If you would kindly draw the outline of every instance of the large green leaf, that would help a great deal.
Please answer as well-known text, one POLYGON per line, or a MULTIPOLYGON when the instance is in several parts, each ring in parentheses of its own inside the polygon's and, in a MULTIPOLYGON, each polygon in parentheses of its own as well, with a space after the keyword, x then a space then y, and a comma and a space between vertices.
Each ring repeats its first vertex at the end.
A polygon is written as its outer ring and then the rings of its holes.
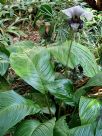
POLYGON ((0 75, 2 75, 3 76, 6 72, 9 65, 9 63, 8 56, 2 52, 0 52, 0 75))
POLYGON ((49 50, 56 60, 60 62, 61 63, 66 66, 66 65, 71 68, 73 69, 75 66, 80 64, 83 68, 84 72, 84 74, 90 77, 93 77, 97 72, 98 74, 98 67, 96 63, 95 59, 93 55, 88 48, 84 46, 77 43, 73 42, 71 50, 69 57, 69 62, 68 59, 68 54, 70 47, 70 45, 71 43, 67 41, 67 43, 66 41, 63 45, 59 46, 61 45, 57 46, 49 47, 49 50), (68 65, 67 63, 68 60, 68 65))
POLYGON ((48 121, 44 123, 41 123, 37 121, 33 120, 25 121, 22 123, 20 125, 17 129, 15 133, 15 136, 53 136, 53 130, 55 123, 55 118, 53 119, 48 121))
POLYGON ((68 135, 66 136, 102 136, 102 119, 101 118, 95 122, 93 122, 93 123, 80 126, 70 129, 69 130, 68 135))
POLYGON ((96 131, 96 132, 95 136, 102 136, 102 118, 100 118, 97 124, 96 131))
POLYGON ((97 120, 100 115, 101 110, 102 106, 102 104, 99 100, 90 98, 82 97, 81 97, 79 105, 79 115, 81 120, 81 124, 88 124, 93 122, 97 120))
POLYGON ((57 98, 64 101, 65 102, 69 104, 73 104, 73 85, 71 81, 67 79, 59 79, 61 80, 56 80, 53 82, 49 82, 51 83, 47 84, 47 87, 51 94, 52 94, 57 98))
POLYGON ((89 124, 80 126, 70 129, 69 129, 67 124, 65 120, 65 117, 61 117, 56 123, 55 125, 54 132, 54 136, 94 136, 94 128, 95 124, 91 125, 93 124, 89 124))
POLYGON ((86 85, 84 86, 85 88, 97 86, 102 86, 102 72, 99 72, 99 73, 94 76, 95 77, 90 78, 86 85))
POLYGON ((41 112, 43 113, 50 114, 49 111, 47 103, 48 100, 50 107, 50 109, 52 114, 55 114, 56 110, 55 105, 52 99, 48 96, 47 95, 48 99, 47 101, 46 98, 45 94, 43 94, 39 92, 34 92, 29 94, 29 99, 31 99, 41 107, 41 112))
POLYGON ((15 92, 13 91, 8 91, 6 92, 1 92, 0 95, 0 136, 3 136, 7 130, 15 125, 26 116, 32 114, 38 113, 40 110, 39 106, 38 105, 33 103, 32 101, 28 100, 27 100, 15 92))
POLYGON ((26 41, 21 41, 17 42, 13 45, 7 48, 10 52, 11 53, 17 53, 22 52, 20 53, 28 51, 36 46, 35 45, 32 41, 30 41, 24 40, 26 41))
POLYGON ((62 117, 56 122, 54 130, 54 136, 69 136, 67 134, 69 129, 67 124, 65 120, 66 120, 66 117, 64 117, 66 116, 62 117))
POLYGON ((36 89, 43 93, 45 93, 46 89, 45 84, 50 81, 54 81, 54 75, 52 66, 50 62, 50 55, 46 50, 36 51, 34 53, 34 49, 32 53, 32 51, 30 52, 23 52, 22 54, 18 53, 12 53, 10 58, 10 62, 13 69, 15 70, 16 74, 17 74, 29 84, 36 89))
POLYGON ((94 136, 93 126, 90 124, 86 125, 85 125, 73 128, 74 129, 70 129, 67 136, 94 136))

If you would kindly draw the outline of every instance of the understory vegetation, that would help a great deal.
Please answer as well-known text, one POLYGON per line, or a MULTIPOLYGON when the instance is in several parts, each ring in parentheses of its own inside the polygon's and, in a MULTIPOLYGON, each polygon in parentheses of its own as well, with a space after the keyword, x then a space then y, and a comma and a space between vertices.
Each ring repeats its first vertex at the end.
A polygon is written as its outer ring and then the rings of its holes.
POLYGON ((94 9, 87 4, 84 0, 19 0, 1 0, 0 3, 0 136, 102 136, 102 11, 94 9))

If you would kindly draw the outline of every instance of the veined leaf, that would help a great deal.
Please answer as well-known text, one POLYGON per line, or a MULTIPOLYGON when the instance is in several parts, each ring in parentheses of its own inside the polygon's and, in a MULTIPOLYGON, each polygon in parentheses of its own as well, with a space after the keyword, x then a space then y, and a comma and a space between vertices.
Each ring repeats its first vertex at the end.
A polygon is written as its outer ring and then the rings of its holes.
POLYGON ((69 67, 73 69, 76 66, 80 64, 83 68, 84 72, 85 75, 89 77, 93 77, 94 75, 98 73, 98 67, 96 63, 95 59, 93 55, 88 48, 77 43, 73 42, 71 50, 69 57, 69 62, 68 59, 68 53, 70 48, 69 47, 71 43, 67 41, 68 42, 66 42, 61 46, 57 46, 49 47, 48 49, 54 57, 55 59, 61 63, 66 66, 67 65, 69 67), (67 63, 68 60, 68 65, 67 63))
POLYGON ((69 129, 67 124, 65 120, 67 118, 64 116, 62 117, 56 122, 54 130, 54 136, 69 136, 67 134, 69 129))
POLYGON ((3 76, 6 72, 9 65, 9 63, 8 56, 2 52, 0 52, 0 75, 3 76))
POLYGON ((9 128, 13 127, 15 125, 20 121, 26 116, 31 114, 35 114, 39 112, 40 110, 39 106, 38 105, 33 103, 32 101, 28 100, 27 100, 15 92, 13 91, 9 91, 5 92, 1 92, 0 95, 0 136, 3 136, 9 128))
MULTIPOLYGON (((41 112, 46 114, 50 114, 48 109, 47 102, 45 94, 43 94, 39 92, 32 92, 34 93, 30 93, 29 96, 30 96, 29 99, 32 99, 35 103, 39 105, 41 109, 41 112)), ((56 111, 56 109, 55 105, 53 101, 49 96, 48 99, 50 107, 51 113, 54 115, 56 111)))
POLYGON ((85 125, 77 127, 74 128, 69 130, 68 135, 69 136, 94 136, 93 126, 90 124, 86 125, 85 125))
POLYGON ((95 77, 90 78, 86 85, 84 86, 85 88, 97 86, 102 86, 102 72, 99 72, 99 73, 94 76, 95 77))
POLYGON ((100 117, 100 120, 99 120, 97 125, 96 132, 95 136, 101 136, 102 134, 102 119, 100 117))
POLYGON ((34 48, 35 44, 31 41, 30 41, 24 40, 26 41, 20 41, 15 43, 14 45, 7 48, 10 52, 11 53, 22 53, 28 51, 33 48, 34 48))
POLYGON ((50 93, 52 94, 57 98, 61 100, 62 100, 68 104, 73 104, 73 86, 71 81, 67 79, 59 79, 61 80, 56 80, 53 82, 49 82, 51 83, 47 84, 47 87, 50 93))
POLYGON ((15 136, 53 136, 53 130, 55 123, 55 118, 53 119, 48 121, 44 123, 41 123, 38 121, 33 120, 25 121, 22 123, 20 125, 17 129, 16 133, 15 131, 15 136))
POLYGON ((42 6, 41 4, 40 11, 45 17, 47 16, 48 17, 53 17, 53 12, 51 6, 47 4, 43 4, 42 6))
POLYGON ((18 30, 20 29, 14 26, 9 26, 6 31, 7 33, 12 34, 18 36, 18 37, 26 35, 22 32, 24 31, 18 30))
POLYGON ((81 97, 79 105, 79 115, 81 120, 81 124, 88 124, 93 122, 97 120, 100 115, 102 105, 100 101, 96 99, 89 98, 83 97, 81 97))
POLYGON ((47 82, 54 81, 54 77, 55 78, 52 66, 50 62, 50 55, 46 50, 42 50, 42 52, 41 50, 39 54, 39 51, 34 52, 34 50, 32 54, 31 52, 26 53, 28 52, 21 53, 23 54, 17 53, 12 53, 10 58, 10 62, 13 69, 15 70, 16 74, 17 74, 24 80, 33 87, 38 90, 42 93, 45 93, 47 91, 45 85, 47 82))

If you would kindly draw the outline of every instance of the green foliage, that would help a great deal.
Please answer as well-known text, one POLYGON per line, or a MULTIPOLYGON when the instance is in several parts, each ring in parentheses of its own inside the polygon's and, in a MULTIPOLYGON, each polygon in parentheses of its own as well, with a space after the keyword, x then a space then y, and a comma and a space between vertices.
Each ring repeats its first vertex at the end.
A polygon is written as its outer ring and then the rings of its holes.
POLYGON ((73 43, 71 51, 69 58, 69 62, 68 64, 66 63, 68 58, 68 53, 70 48, 69 45, 70 47, 70 42, 65 42, 62 46, 58 45, 60 46, 50 47, 49 49, 51 53, 54 57, 55 59, 61 63, 66 66, 66 65, 71 68, 73 69, 76 66, 80 64, 83 67, 84 73, 86 76, 92 77, 96 74, 98 73, 98 67, 95 61, 95 59, 93 55, 88 48, 84 46, 74 42, 73 43))
POLYGON ((89 80, 85 86, 85 88, 87 88, 95 86, 102 86, 102 81, 101 83, 102 79, 102 72, 100 72, 97 74, 89 80))
POLYGON ((96 131, 95 136, 101 136, 102 130, 102 120, 100 118, 99 121, 98 120, 96 131))
POLYGON ((35 45, 32 41, 28 41, 27 40, 23 41, 20 41, 18 44, 18 42, 13 45, 15 46, 11 46, 6 49, 8 49, 10 53, 21 53, 30 49, 33 49, 35 45))
POLYGON ((0 95, 0 135, 3 136, 9 128, 13 127, 15 125, 20 121, 23 119, 24 119, 25 116, 38 113, 40 110, 39 106, 35 104, 33 104, 35 103, 29 100, 27 100, 13 91, 8 91, 6 92, 1 92, 0 95))
POLYGON ((6 2, 6 0, 0 0, 0 3, 5 4, 6 2))
MULTIPOLYGON (((97 87, 101 86, 100 87, 102 86, 102 72, 99 72, 99 73, 94 76, 95 77, 90 78, 88 82, 86 83, 87 84, 78 89, 77 90, 74 95, 74 99, 78 104, 78 100, 79 101, 81 96, 84 95, 90 91, 90 88, 98 86, 97 87)), ((95 96, 94 93, 93 96, 95 96)), ((96 94, 96 96, 97 96, 97 95, 96 94)))
POLYGON ((51 5, 45 4, 43 5, 41 5, 40 10, 41 14, 43 14, 46 19, 52 18, 53 16, 53 11, 51 7, 49 6, 51 5))
POLYGON ((82 97, 81 97, 79 105, 79 114, 81 121, 82 126, 84 124, 89 124, 97 120, 100 115, 102 104, 99 100, 93 99, 82 97))
POLYGON ((71 81, 67 79, 62 79, 58 80, 55 80, 55 81, 48 84, 47 87, 50 93, 52 94, 57 98, 63 101, 68 104, 72 104, 73 105, 74 104, 73 99, 73 94, 72 96, 73 92, 73 85, 71 81))
POLYGON ((89 10, 87 5, 80 0, 76 1, 54 0, 53 1, 47 0, 28 0, 14 1, 1 1, 0 8, 0 136, 8 135, 13 136, 83 136, 102 136, 102 119, 101 115, 102 109, 102 104, 101 100, 102 94, 102 80, 101 61, 102 29, 101 27, 102 19, 100 12, 89 10), (80 18, 84 26, 83 30, 74 33, 70 28, 69 24, 71 20, 62 14, 62 10, 78 4, 82 5, 85 9, 93 12, 94 16, 92 21, 86 22, 84 19, 80 18), (36 42, 29 40, 22 41, 22 39, 30 39, 35 40, 36 36, 35 31, 40 32, 40 40, 36 42), (30 33, 35 34, 30 36, 30 33), (7 2, 6 5, 3 3, 7 2))
POLYGON ((55 123, 55 118, 53 119, 48 121, 44 123, 40 123, 39 121, 30 120, 32 121, 28 120, 30 121, 26 121, 22 123, 21 123, 17 129, 16 133, 15 131, 15 136, 23 136, 21 135, 29 136, 27 135, 32 136, 53 136, 53 130, 55 123))
POLYGON ((85 136, 83 135, 88 136, 94 136, 94 133, 93 128, 91 124, 87 124, 89 125, 85 125, 71 129, 68 134, 68 136, 80 136, 78 135, 83 136, 85 136))
POLYGON ((8 68, 9 64, 9 60, 7 55, 5 53, 1 52, 0 53, 0 75, 3 76, 6 72, 8 68))
POLYGON ((67 136, 67 134, 69 130, 68 126, 66 122, 66 117, 64 117, 66 116, 62 117, 57 121, 56 122, 54 130, 54 136, 67 136))
POLYGON ((52 64, 51 66, 49 59, 50 61, 50 56, 48 52, 44 50, 41 50, 43 51, 39 53, 39 50, 37 53, 37 51, 35 52, 34 50, 33 54, 29 54, 29 52, 26 52, 22 54, 17 53, 19 54, 13 53, 15 54, 11 54, 10 61, 12 68, 15 69, 16 73, 29 84, 33 87, 38 90, 42 93, 45 93, 47 90, 45 86, 45 85, 47 82, 47 81, 51 82, 49 81, 54 81, 54 75, 52 67, 52 64))

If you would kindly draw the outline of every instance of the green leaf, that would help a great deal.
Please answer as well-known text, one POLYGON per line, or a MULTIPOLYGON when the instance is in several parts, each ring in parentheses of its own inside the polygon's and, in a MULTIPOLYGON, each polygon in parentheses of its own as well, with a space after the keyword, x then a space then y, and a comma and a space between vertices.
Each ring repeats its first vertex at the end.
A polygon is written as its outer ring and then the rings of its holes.
POLYGON ((53 130, 55 123, 55 118, 53 119, 48 121, 44 123, 41 123, 37 121, 33 120, 25 121, 22 123, 20 125, 17 129, 15 133, 15 136, 53 136, 53 130))
POLYGON ((102 104, 101 104, 99 100, 90 98, 82 97, 81 97, 79 105, 79 115, 81 120, 81 124, 88 124, 93 122, 97 120, 100 115, 101 109, 102 104))
POLYGON ((77 127, 74 128, 69 130, 68 135, 69 136, 94 136, 93 126, 90 124, 86 125, 85 125, 77 127))
POLYGON ((72 104, 73 102, 73 95, 72 97, 73 93, 73 86, 71 81, 67 79, 59 79, 61 80, 56 80, 53 82, 49 82, 51 83, 47 84, 47 87, 50 93, 52 94, 57 98, 64 101, 65 102, 69 104, 72 104))
POLYGON ((6 31, 7 33, 12 34, 19 37, 22 36, 26 35, 20 30, 16 27, 14 26, 9 26, 6 31))
MULTIPOLYGON (((41 107, 41 110, 43 113, 50 114, 48 108, 47 102, 45 94, 44 94, 37 92, 32 92, 34 93, 30 93, 29 96, 30 96, 29 99, 31 99, 41 107)), ((54 103, 51 98, 47 96, 48 98, 49 103, 51 112, 53 114, 55 114, 56 109, 54 103)))
POLYGON ((99 73, 94 76, 95 77, 90 78, 86 85, 84 86, 85 88, 97 86, 102 86, 102 72, 99 72, 99 73))
POLYGON ((96 133, 95 136, 101 136, 102 134, 102 119, 100 117, 100 121, 99 119, 96 129, 96 133))
MULTIPOLYGON (((86 93, 90 91, 90 88, 96 86, 94 87, 99 86, 97 87, 102 86, 102 72, 100 72, 93 77, 89 79, 89 80, 85 85, 78 89, 77 90, 74 95, 74 98, 75 102, 79 103, 77 102, 79 101, 81 96, 85 95, 86 93)), ((95 96, 95 95, 94 94, 94 96, 95 96)))
POLYGON ((20 53, 16 54, 18 53, 12 53, 10 57, 10 62, 12 67, 15 71, 17 75, 18 75, 30 85, 41 92, 41 93, 45 93, 47 91, 45 85, 47 82, 54 81, 54 77, 55 78, 52 66, 50 62, 50 54, 45 50, 39 51, 41 50, 37 51, 34 51, 33 49, 33 52, 25 52, 21 54, 20 53))
POLYGON ((78 104, 80 100, 81 96, 83 96, 87 93, 87 89, 86 91, 83 85, 82 87, 76 90, 73 96, 73 98, 74 102, 78 104))
POLYGON ((0 0, 0 3, 5 4, 6 2, 6 0, 0 0))
POLYGON ((93 77, 94 75, 98 73, 99 69, 98 71, 98 67, 96 63, 95 58, 88 48, 82 45, 81 45, 78 43, 73 42, 69 58, 69 61, 67 65, 68 57, 68 53, 70 48, 69 47, 71 43, 68 41, 66 42, 62 45, 50 47, 48 49, 57 61, 61 63, 66 66, 66 65, 71 68, 73 69, 76 66, 80 64, 83 68, 84 72, 85 75, 89 77, 93 77))
POLYGON ((15 125, 25 117, 25 116, 38 113, 40 110, 39 106, 38 105, 33 103, 32 101, 28 100, 27 100, 15 92, 13 91, 9 91, 5 92, 1 92, 0 95, 0 136, 3 136, 9 128, 13 127, 15 125))
POLYGON ((9 60, 7 55, 2 52, 0 52, 0 75, 3 76, 6 72, 8 68, 9 64, 9 60))
POLYGON ((11 52, 9 53, 20 53, 28 51, 33 48, 34 48, 35 44, 31 41, 30 41, 24 40, 26 41, 21 41, 17 42, 13 45, 9 47, 8 46, 8 50, 11 52))
POLYGON ((43 4, 42 6, 41 4, 40 10, 43 15, 45 15, 45 17, 48 16, 48 17, 52 17, 53 16, 53 12, 51 6, 47 4, 43 4))
POLYGON ((67 134, 69 129, 67 124, 65 120, 66 120, 66 117, 64 116, 62 117, 56 122, 54 130, 54 136, 69 136, 67 134))

